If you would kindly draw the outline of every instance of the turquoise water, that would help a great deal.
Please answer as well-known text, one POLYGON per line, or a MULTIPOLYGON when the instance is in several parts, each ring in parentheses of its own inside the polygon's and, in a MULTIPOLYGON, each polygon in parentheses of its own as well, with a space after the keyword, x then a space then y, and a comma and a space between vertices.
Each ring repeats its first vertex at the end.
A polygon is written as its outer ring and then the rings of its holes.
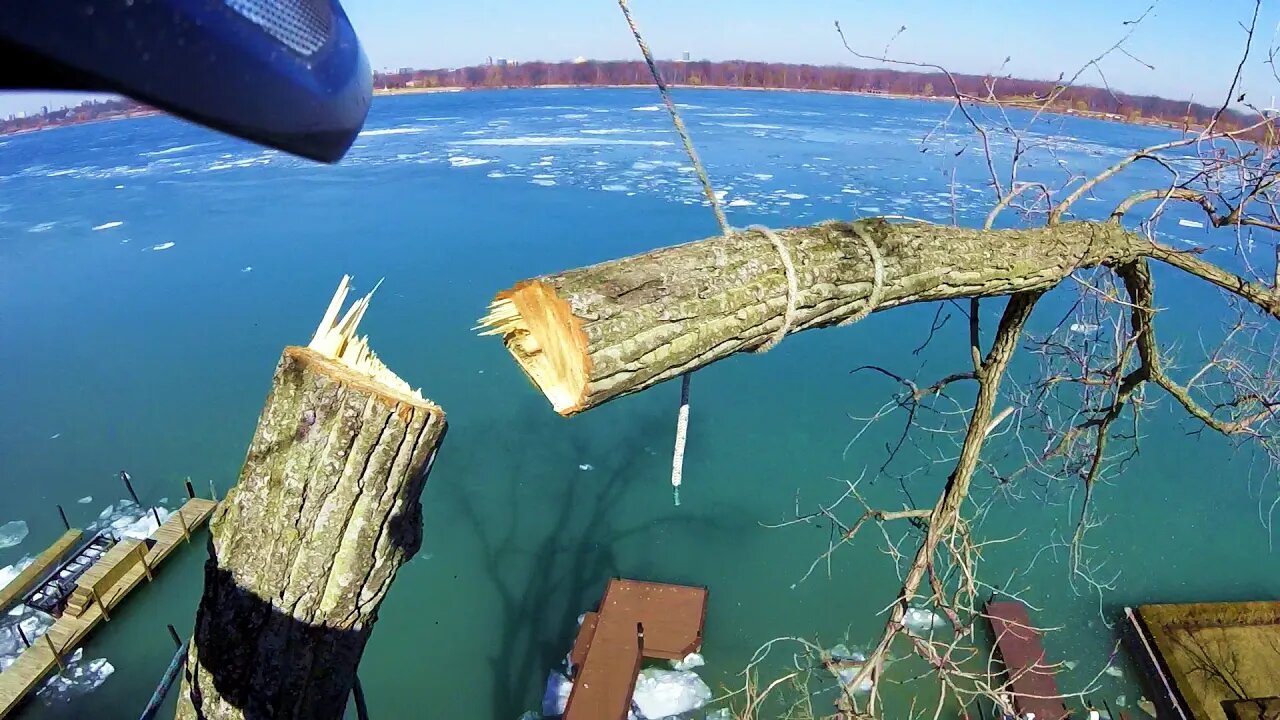
MULTIPOLYGON (((968 363, 963 321, 955 316, 917 356, 937 308, 913 307, 873 316, 856 326, 791 337, 767 355, 734 357, 697 374, 681 507, 672 504, 668 478, 677 386, 671 383, 566 420, 555 415, 494 340, 470 330, 495 292, 527 277, 710 235, 717 229, 650 90, 544 90, 379 98, 352 154, 337 168, 311 165, 162 117, 80 127, 0 140, 0 392, 9 410, 0 415, 0 523, 23 519, 31 530, 22 544, 0 551, 0 567, 38 551, 61 532, 55 503, 81 524, 124 495, 115 474, 127 467, 145 501, 181 497, 183 476, 225 492, 238 471, 282 345, 306 341, 342 273, 354 274, 359 290, 386 279, 363 325, 386 363, 446 409, 452 429, 425 491, 425 549, 404 567, 383 609, 360 672, 373 716, 509 718, 538 705, 546 672, 569 647, 578 614, 593 605, 612 574, 710 586, 704 676, 714 688, 741 684, 737 674, 760 643, 782 634, 861 645, 878 638, 881 610, 899 583, 873 535, 835 557, 832 575, 796 582, 828 541, 829 527, 762 528, 792 515, 839 496, 845 480, 878 469, 900 425, 891 418, 844 451, 860 424, 897 389, 884 379, 848 371, 867 363, 942 376, 968 363)), ((946 114, 945 104, 789 93, 687 91, 678 99, 734 223, 778 225, 889 212, 949 222, 954 181, 958 222, 979 224, 990 202, 970 133, 953 122, 922 152, 919 140, 946 114)), ((1046 641, 1051 656, 1081 662, 1063 685, 1083 683, 1104 665, 1115 636, 1102 621, 1138 602, 1276 597, 1280 575, 1258 516, 1259 491, 1274 493, 1275 478, 1241 477, 1251 458, 1165 414, 1153 411, 1142 447, 1116 484, 1101 489, 1094 559, 1122 575, 1104 597, 1073 591, 1062 554, 1043 553, 1019 580, 1041 623, 1068 628, 1046 641)), ((137 593, 86 646, 86 658, 106 657, 117 670, 100 688, 67 701, 30 702, 22 718, 135 716, 172 652, 164 624, 191 627, 204 553, 199 543, 170 560, 156 583, 137 593)), ((994 584, 1027 565, 1053 532, 1070 532, 1078 508, 1040 501, 1070 493, 1028 480, 1023 501, 1000 501, 983 532, 993 538, 1027 527, 1025 539, 991 549, 986 566, 994 584)), ((1163 130, 1055 118, 1036 129, 1062 162, 1082 172, 1103 167, 1131 148, 1169 139, 1163 130)), ((1162 334, 1189 339, 1213 329, 1224 313, 1215 293, 1161 272, 1162 334)), ((1135 189, 1165 182, 1159 169, 1137 167, 1080 208, 1100 215, 1135 189)), ((1160 226, 1172 241, 1229 242, 1176 222, 1195 217, 1174 207, 1160 226)), ((914 498, 929 503, 950 466, 941 462, 910 482, 914 498)), ((904 502, 897 481, 866 479, 867 498, 886 507, 904 502)), ((1064 289, 1037 311, 1037 323, 1055 324, 1075 295, 1064 289)), ((1099 699, 1140 693, 1127 666, 1123 678, 1108 678, 1099 699)), ((1061 180, 1062 170, 1043 152, 1028 172, 1061 180)))

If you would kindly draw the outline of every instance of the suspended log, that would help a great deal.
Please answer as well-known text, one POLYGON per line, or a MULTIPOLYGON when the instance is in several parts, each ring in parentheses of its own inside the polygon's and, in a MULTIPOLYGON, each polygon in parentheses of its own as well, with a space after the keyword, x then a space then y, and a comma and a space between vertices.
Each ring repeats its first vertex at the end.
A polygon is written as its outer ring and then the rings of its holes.
POLYGON ((345 277, 310 346, 285 348, 237 485, 228 492, 211 522, 211 547, 176 717, 216 720, 248 718, 342 718, 355 678, 355 672, 378 611, 399 567, 419 549, 422 534, 420 494, 446 427, 444 413, 384 366, 355 331, 370 301, 365 296, 339 319, 348 286, 345 277))
MULTIPOLYGON (((500 335, 514 359, 560 414, 570 415, 697 369, 738 352, 757 349, 769 342, 785 324, 789 290, 782 252, 764 232, 750 231, 730 237, 717 237, 525 281, 497 295, 481 325, 484 334, 500 335)), ((1152 244, 1114 224, 1070 223, 1047 228, 991 231, 870 219, 854 223, 832 222, 775 231, 795 269, 797 289, 789 334, 857 319, 865 313, 925 301, 994 296, 1052 287, 1078 268, 1121 261, 1152 252, 1152 244), (877 264, 882 278, 877 288, 877 264)))

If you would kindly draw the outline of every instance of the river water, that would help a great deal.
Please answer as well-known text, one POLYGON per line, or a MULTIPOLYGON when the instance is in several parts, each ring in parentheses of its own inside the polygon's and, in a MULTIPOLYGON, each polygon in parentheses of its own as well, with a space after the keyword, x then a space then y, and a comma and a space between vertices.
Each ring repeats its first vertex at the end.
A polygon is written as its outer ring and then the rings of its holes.
MULTIPOLYGON (((386 364, 446 409, 452 427, 424 494, 425 548, 400 571, 359 670, 374 717, 513 718, 539 706, 546 673, 571 644, 576 620, 615 575, 709 586, 704 677, 717 692, 742 684, 738 674, 761 643, 785 634, 860 648, 876 639, 898 579, 880 536, 869 534, 804 582, 797 582, 830 538, 826 524, 763 528, 834 499, 858 476, 870 502, 899 508, 904 500, 898 482, 875 476, 902 422, 892 417, 849 445, 861 423, 897 390, 892 381, 849 370, 870 363, 937 378, 968 363, 964 319, 954 316, 919 353, 938 308, 920 306, 875 315, 854 326, 792 336, 769 354, 736 356, 697 374, 681 506, 673 506, 668 476, 678 384, 669 383, 568 420, 556 416, 495 340, 472 331, 494 293, 523 278, 712 235, 714 222, 653 90, 483 91, 379 98, 351 155, 335 168, 310 164, 159 116, 0 139, 0 398, 0 525, 21 520, 28 534, 0 552, 0 568, 38 552, 62 531, 55 504, 85 525, 125 497, 116 473, 127 468, 145 502, 175 506, 188 475, 202 492, 223 492, 235 479, 283 344, 305 343, 342 273, 353 273, 358 291, 385 280, 363 324, 386 364)), ((1258 514, 1275 494, 1274 478, 1246 476, 1250 459, 1159 405, 1147 414, 1142 450, 1100 494, 1091 561, 1120 576, 1102 597, 1072 582, 1064 552, 1035 552, 1072 527, 1079 506, 1041 501, 1053 488, 1031 480, 1021 500, 1003 498, 981 531, 987 539, 1027 532, 988 551, 984 568, 996 585, 1015 572, 1040 624, 1065 628, 1045 641, 1051 657, 1079 664, 1061 677, 1064 688, 1080 687, 1107 664, 1121 607, 1142 602, 1276 597, 1280 574, 1258 514)), ((948 112, 944 103, 815 94, 688 90, 677 97, 734 225, 781 225, 886 213, 978 225, 992 203, 976 141, 955 119, 920 144, 948 112)), ((189 632, 200 590, 203 540, 171 558, 155 583, 136 593, 86 645, 83 660, 105 659, 115 668, 27 704, 22 718, 136 716, 172 654, 165 623, 189 632)), ((1029 157, 1028 176, 1063 179, 1063 167, 1097 171, 1133 148, 1171 139, 1170 131, 1054 116, 1032 128, 1043 149, 1029 157)), ((1216 294, 1160 271, 1165 334, 1190 340, 1226 313, 1216 294)), ((1161 169, 1140 167, 1100 188, 1078 211, 1098 217, 1135 189, 1165 182, 1161 169)), ((1159 226, 1169 242, 1230 245, 1182 208, 1171 208, 1159 226)), ((1141 692, 1122 652, 1094 699, 1132 704, 1141 692)), ((929 504, 951 465, 940 461, 909 481, 916 501, 929 504)), ((1065 288, 1049 299, 1036 321, 1051 326, 1077 294, 1065 288)), ((762 678, 788 665, 780 652, 761 667, 762 678)), ((910 684, 890 695, 933 692, 910 684)))

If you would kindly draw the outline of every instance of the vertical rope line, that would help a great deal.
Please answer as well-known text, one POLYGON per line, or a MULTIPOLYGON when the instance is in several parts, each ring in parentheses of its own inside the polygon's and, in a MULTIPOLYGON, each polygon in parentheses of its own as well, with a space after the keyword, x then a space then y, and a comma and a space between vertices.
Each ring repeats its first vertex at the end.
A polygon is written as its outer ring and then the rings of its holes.
MULTIPOLYGON (((670 115, 677 133, 702 185, 703 190, 711 207, 722 234, 726 237, 732 236, 733 232, 705 169, 694 147, 691 139, 658 69, 652 54, 631 13, 627 0, 618 0, 618 4, 644 58, 656 86, 670 115)), ((681 395, 673 453, 671 481, 675 506, 680 504, 679 490, 682 480, 683 465, 690 409, 689 404, 691 373, 682 374, 681 395)))
POLYGON ((645 60, 652 77, 668 111, 685 150, 701 182, 705 194, 710 204, 722 234, 727 237, 732 235, 732 231, 706 171, 694 147, 686 128, 663 80, 648 45, 644 40, 632 15, 627 0, 617 0, 620 8, 645 60))

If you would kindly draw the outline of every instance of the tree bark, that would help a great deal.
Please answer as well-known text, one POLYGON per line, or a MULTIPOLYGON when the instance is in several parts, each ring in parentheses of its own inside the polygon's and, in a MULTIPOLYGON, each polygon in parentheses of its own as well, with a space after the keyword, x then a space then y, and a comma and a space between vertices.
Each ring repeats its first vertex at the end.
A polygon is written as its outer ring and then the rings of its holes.
MULTIPOLYGON (((717 237, 522 282, 498 295, 482 322, 487 334, 501 334, 510 353, 561 414, 570 415, 694 370, 741 351, 760 348, 783 327, 788 305, 787 280, 781 253, 764 233, 748 232, 729 237, 717 237)), ((862 314, 917 302, 997 296, 1051 288, 1078 268, 1122 263, 1153 252, 1153 244, 1113 223, 1069 223, 1047 228, 1015 230, 983 230, 871 219, 853 223, 833 222, 776 231, 796 271, 799 289, 789 333, 839 324, 862 314), (880 257, 881 286, 876 293, 877 253, 880 257)))
MULTIPOLYGON (((422 536, 420 494, 446 426, 443 411, 408 388, 393 387, 343 362, 309 348, 289 347, 284 351, 237 486, 228 493, 211 522, 211 553, 177 712, 177 718, 342 718, 359 660, 397 568, 418 551, 422 536)), ((363 339, 356 342, 361 356, 371 356, 363 339)))

